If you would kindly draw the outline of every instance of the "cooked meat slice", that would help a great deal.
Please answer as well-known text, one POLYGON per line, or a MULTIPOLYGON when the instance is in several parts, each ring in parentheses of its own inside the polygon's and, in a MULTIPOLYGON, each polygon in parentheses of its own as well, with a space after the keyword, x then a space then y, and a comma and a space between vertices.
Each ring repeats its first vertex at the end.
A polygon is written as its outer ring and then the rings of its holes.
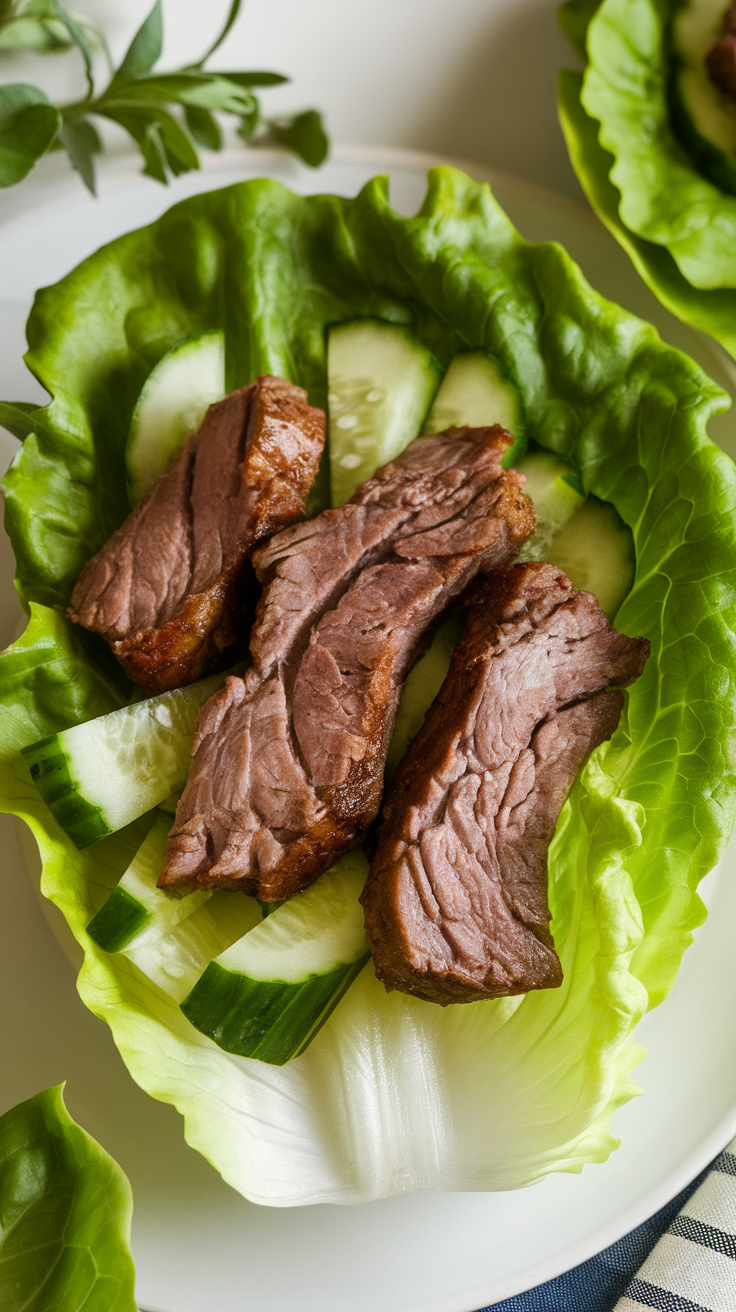
POLYGON ((189 778, 169 840, 160 887, 187 891, 196 885, 235 888, 269 901, 289 897, 314 880, 342 850, 355 843, 378 812, 384 765, 403 681, 416 654, 441 616, 480 571, 509 560, 535 527, 532 503, 522 494, 523 476, 500 467, 511 436, 497 428, 463 429, 417 440, 395 461, 358 488, 350 503, 278 534, 254 554, 255 569, 264 585, 251 642, 255 667, 243 678, 234 678, 204 706, 198 723, 189 778))
POLYGON ((85 565, 74 590, 68 614, 72 620, 104 636, 134 682, 156 692, 183 685, 227 664, 228 654, 240 632, 246 610, 254 598, 255 582, 248 555, 258 541, 302 516, 324 444, 325 413, 308 405, 305 391, 284 380, 265 376, 210 407, 198 431, 190 436, 172 463, 100 552, 85 565))
POLYGON ((706 54, 705 63, 709 78, 722 93, 732 100, 736 100, 736 4, 732 4, 726 12, 723 23, 722 35, 706 54))
POLYGON ((505 567, 477 585, 462 638, 455 649, 448 676, 400 766, 382 820, 377 850, 361 901, 377 974, 387 986, 445 1005, 559 986, 563 975, 550 932, 547 893, 547 852, 562 805, 583 762, 617 728, 624 695, 609 688, 631 684, 641 673, 649 653, 648 640, 630 638, 612 629, 591 593, 575 592, 566 576, 552 565, 533 563, 505 567))

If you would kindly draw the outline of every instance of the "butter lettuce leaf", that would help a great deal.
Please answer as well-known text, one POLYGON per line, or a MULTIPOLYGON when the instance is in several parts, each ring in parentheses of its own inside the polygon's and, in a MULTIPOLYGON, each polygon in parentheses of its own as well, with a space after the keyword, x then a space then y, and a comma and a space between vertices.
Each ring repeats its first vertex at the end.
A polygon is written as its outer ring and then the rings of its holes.
POLYGON ((29 632, 0 659, 0 769, 1 803, 31 825, 43 857, 42 889, 61 909, 86 955, 78 986, 86 1005, 108 1022, 133 1078, 153 1095, 180 1108, 187 1137, 235 1187, 255 1201, 273 1204, 361 1201, 415 1188, 494 1189, 527 1185, 554 1170, 578 1170, 612 1151, 611 1115, 636 1089, 630 1073, 642 1053, 632 1034, 644 1010, 664 998, 704 910, 696 886, 724 849, 735 813, 736 472, 706 435, 706 421, 729 401, 692 361, 662 343, 653 328, 596 295, 558 245, 523 242, 489 191, 455 169, 432 170, 419 214, 402 218, 389 207, 386 179, 374 179, 356 198, 298 197, 273 181, 248 182, 184 201, 152 225, 113 242, 37 297, 28 328, 30 366, 51 396, 7 477, 8 522, 18 561, 18 587, 33 613, 29 632), (127 695, 100 651, 60 616, 80 566, 125 516, 122 450, 138 389, 163 354, 188 337, 213 328, 224 331, 228 387, 270 370, 307 387, 313 404, 326 401, 325 328, 362 315, 407 324, 445 365, 459 348, 484 348, 499 359, 522 393, 530 438, 574 461, 586 490, 614 504, 634 535, 637 563, 634 587, 616 619, 619 629, 649 637, 653 652, 643 677, 629 692, 620 729, 589 761, 563 810, 550 854, 551 924, 566 976, 560 990, 445 1009, 384 990, 367 967, 306 1053, 283 1069, 229 1056, 193 1029, 173 1001, 126 959, 99 951, 85 927, 141 842, 147 819, 79 853, 58 828, 31 784, 18 749, 46 733, 110 709, 127 695))
POLYGON ((680 271, 673 257, 665 247, 638 237, 623 223, 619 212, 620 193, 611 180, 612 156, 600 145, 598 125, 586 112, 581 101, 582 75, 564 70, 560 75, 558 85, 558 113, 573 167, 592 207, 630 257, 639 274, 665 307, 678 318, 718 340, 731 355, 736 359, 736 290, 729 288, 703 290, 692 286, 680 271))
POLYGON ((609 176, 620 193, 619 213, 623 224, 639 237, 667 248, 687 282, 700 289, 736 288, 736 197, 727 195, 698 172, 673 133, 669 120, 668 97, 670 58, 667 28, 672 6, 659 0, 603 0, 587 27, 586 45, 588 58, 580 100, 587 113, 600 124, 599 143, 614 157, 609 176))
POLYGON ((640 275, 666 308, 687 323, 713 336, 736 359, 736 197, 725 194, 698 171, 670 125, 668 85, 672 72, 668 26, 676 7, 676 0, 568 0, 560 9, 560 22, 576 52, 587 62, 584 75, 564 71, 559 82, 558 110, 571 161, 591 205, 628 254, 640 275))
POLYGON ((0 1116, 0 1306, 7 1312, 137 1312, 134 1294, 134 1269, 129 1249, 132 1197, 128 1181, 115 1161, 69 1116, 64 1104, 61 1087, 47 1089, 0 1116))

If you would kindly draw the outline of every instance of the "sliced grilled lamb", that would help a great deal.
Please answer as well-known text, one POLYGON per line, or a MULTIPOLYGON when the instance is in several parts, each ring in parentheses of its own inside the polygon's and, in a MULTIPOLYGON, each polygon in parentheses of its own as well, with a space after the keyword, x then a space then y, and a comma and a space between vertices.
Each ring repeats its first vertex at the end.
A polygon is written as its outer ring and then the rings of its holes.
POLYGON ((210 407, 201 425, 108 543, 85 565, 75 587, 68 612, 70 619, 104 636, 133 681, 157 692, 181 686, 225 665, 257 588, 248 556, 258 541, 302 516, 325 442, 324 412, 308 405, 305 391, 286 381, 265 375, 210 407))
POLYGON ((508 561, 536 526, 532 504, 522 493, 523 475, 501 468, 501 459, 513 439, 496 425, 485 429, 459 429, 413 442, 401 456, 359 487, 349 504, 279 533, 253 555, 263 588, 251 642, 255 667, 242 678, 234 678, 204 706, 198 724, 188 782, 177 811, 159 887, 186 891, 198 885, 239 889, 269 901, 289 897, 313 881, 340 853, 359 839, 379 807, 385 760, 405 675, 437 622, 480 571, 508 561))
POLYGON ((650 651, 647 639, 625 637, 612 628, 592 594, 574 590, 566 576, 553 565, 530 563, 508 566, 479 582, 445 682, 398 769, 381 825, 377 850, 362 898, 376 972, 386 986, 446 1005, 559 986, 563 974, 549 928, 547 853, 561 807, 583 762, 618 726, 624 694, 609 689, 628 685, 640 676, 650 651))

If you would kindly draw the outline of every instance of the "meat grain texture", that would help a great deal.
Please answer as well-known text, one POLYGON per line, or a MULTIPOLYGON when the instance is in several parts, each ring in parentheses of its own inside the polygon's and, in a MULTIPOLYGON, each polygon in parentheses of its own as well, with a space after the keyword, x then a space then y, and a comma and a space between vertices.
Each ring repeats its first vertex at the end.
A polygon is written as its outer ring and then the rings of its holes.
POLYGON ((159 886, 183 893, 197 886, 239 889, 269 902, 289 897, 311 883, 342 851, 357 842, 376 815, 381 798, 384 766, 404 679, 417 654, 439 620, 479 573, 509 560, 536 526, 532 504, 523 494, 523 476, 500 466, 512 439, 502 428, 460 429, 414 441, 398 459, 359 487, 349 503, 278 534, 254 554, 254 566, 264 586, 251 639, 254 667, 242 678, 231 677, 200 712, 188 782, 178 807, 159 886))
POLYGON ((254 599, 255 581, 249 559, 253 546, 263 538, 302 517, 325 441, 325 414, 308 405, 305 391, 286 381, 266 375, 211 406, 198 430, 188 438, 176 458, 105 546, 85 565, 75 586, 68 614, 72 620, 104 636, 134 682, 155 692, 181 686, 225 665, 254 599))
POLYGON ((617 728, 623 704, 622 688, 640 676, 650 651, 647 639, 626 637, 612 628, 592 594, 574 590, 566 576, 553 565, 530 563, 502 568, 479 585, 444 684, 398 769, 384 813, 376 853, 362 898, 366 926, 377 973, 385 985, 443 1005, 511 995, 560 985, 562 972, 549 927, 546 858, 559 813, 583 761, 617 728))

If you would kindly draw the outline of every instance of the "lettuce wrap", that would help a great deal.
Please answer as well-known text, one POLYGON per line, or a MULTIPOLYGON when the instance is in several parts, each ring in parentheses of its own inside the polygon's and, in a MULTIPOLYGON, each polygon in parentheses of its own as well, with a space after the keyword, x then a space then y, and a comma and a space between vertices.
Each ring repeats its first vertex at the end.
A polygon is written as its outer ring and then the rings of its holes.
POLYGON ((673 127, 670 93, 674 57, 668 33, 679 0, 570 0, 561 8, 561 25, 586 64, 584 75, 563 71, 559 81, 558 110, 573 168, 594 210, 628 253, 642 278, 670 312, 715 338, 736 359, 736 196, 726 193, 700 172, 673 127))
MULTIPOLYGON (((17 586, 31 616, 25 635, 0 658, 0 788, 3 806, 28 822, 42 851, 42 892, 58 906, 86 955, 77 986, 86 1005, 109 1024, 128 1071, 142 1087, 184 1114, 186 1137, 245 1197, 273 1205, 362 1201, 419 1188, 505 1190, 606 1159, 617 1143, 609 1128, 614 1109, 638 1091, 630 1073, 644 1053, 632 1034, 644 1011, 664 999, 704 910, 696 886, 722 853, 734 819, 736 566, 736 470, 706 436, 706 424, 729 400, 688 357, 662 343, 654 329, 597 295, 559 245, 525 243, 485 186, 450 168, 432 170, 425 201, 415 218, 401 218, 389 206, 387 179, 373 179, 356 198, 298 197, 275 181, 250 181, 182 201, 155 223, 103 247, 53 287, 38 292, 28 326, 28 365, 51 394, 6 478, 7 522, 18 561, 17 586), (634 535, 637 576, 615 622, 621 631, 650 638, 653 652, 643 676, 629 692, 620 727, 586 764, 560 816, 548 863, 552 929, 565 974, 561 989, 445 1009, 382 989, 369 963, 308 1050, 284 1068, 227 1055, 192 1027, 173 1001, 123 956, 100 952, 85 927, 123 872, 151 822, 148 816, 80 853, 55 823, 29 779, 20 747, 126 703, 133 690, 103 644, 68 623, 62 613, 79 570, 128 513, 123 464, 128 425, 138 393, 157 360, 179 343, 214 328, 225 332, 227 387, 234 388, 267 371, 307 387, 312 405, 326 403, 326 327, 364 315, 406 325, 446 365, 459 348, 485 348, 500 361, 523 395, 529 437, 574 462, 586 491, 614 504, 634 535)), ((219 893, 221 916, 240 899, 219 893)))

